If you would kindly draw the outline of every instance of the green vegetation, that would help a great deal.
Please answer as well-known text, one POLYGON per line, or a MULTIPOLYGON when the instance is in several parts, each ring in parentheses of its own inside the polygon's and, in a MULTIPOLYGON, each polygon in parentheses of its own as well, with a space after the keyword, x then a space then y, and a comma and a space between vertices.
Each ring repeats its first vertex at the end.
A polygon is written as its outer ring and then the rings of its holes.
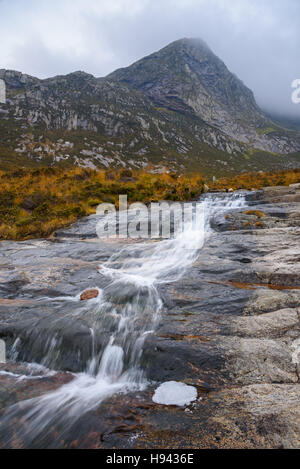
POLYGON ((266 127, 264 128, 257 128, 256 130, 259 135, 267 135, 273 132, 276 132, 277 128, 273 127, 266 127))

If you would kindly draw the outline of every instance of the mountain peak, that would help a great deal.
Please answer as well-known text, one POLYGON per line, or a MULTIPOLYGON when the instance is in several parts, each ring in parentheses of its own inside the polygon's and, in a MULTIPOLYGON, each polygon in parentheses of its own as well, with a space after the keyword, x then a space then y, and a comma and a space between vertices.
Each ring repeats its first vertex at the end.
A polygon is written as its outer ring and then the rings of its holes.
MULTIPOLYGON (((12 164, 26 162, 38 164, 45 162, 82 165, 92 167, 128 166, 137 168, 159 159, 169 166, 175 168, 198 168, 215 172, 223 160, 229 172, 236 166, 254 170, 265 168, 267 156, 271 167, 281 167, 281 160, 274 153, 282 155, 300 150, 300 138, 298 134, 286 131, 270 121, 257 106, 252 92, 241 82, 211 50, 203 40, 198 38, 182 38, 126 68, 120 69, 105 78, 95 78, 89 74, 79 71, 42 80, 14 71, 0 70, 0 76, 6 83, 6 103, 0 106, 0 140, 6 144, 4 158, 12 164), (259 149, 273 153, 268 156, 265 152, 263 158, 254 156, 259 149)), ((286 161, 294 164, 294 155, 286 161)))
POLYGON ((195 115, 211 125, 218 127, 224 131, 224 123, 227 131, 231 136, 242 138, 243 134, 243 121, 248 128, 249 122, 255 127, 259 127, 264 124, 265 118, 256 103, 252 92, 234 75, 228 69, 224 63, 216 56, 201 38, 183 38, 173 42, 160 50, 140 60, 127 68, 120 69, 108 76, 126 84, 148 95, 156 105, 170 109, 195 115), (232 135, 232 128, 236 130, 232 135))
POLYGON ((206 42, 201 38, 197 37, 189 38, 186 37, 179 39, 172 42, 165 47, 169 47, 176 46, 203 48, 210 49, 206 42))
POLYGON ((200 61, 208 58, 208 57, 212 60, 218 60, 222 63, 212 51, 209 47, 205 41, 200 38, 182 38, 171 43, 152 55, 152 56, 159 55, 167 57, 167 56, 171 57, 174 55, 185 57, 186 60, 190 56, 200 61))

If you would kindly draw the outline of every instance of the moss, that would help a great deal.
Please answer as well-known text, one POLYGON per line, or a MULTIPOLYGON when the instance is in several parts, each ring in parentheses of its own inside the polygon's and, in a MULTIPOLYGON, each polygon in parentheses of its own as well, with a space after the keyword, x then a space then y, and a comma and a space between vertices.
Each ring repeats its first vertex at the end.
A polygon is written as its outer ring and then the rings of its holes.
POLYGON ((262 222, 256 222, 255 226, 258 228, 263 228, 264 226, 262 222))
POLYGON ((258 210, 248 210, 244 212, 243 213, 247 215, 251 215, 255 216, 259 218, 262 218, 266 216, 267 215, 263 212, 258 210))
POLYGON ((277 129, 278 131, 278 128, 272 127, 263 127, 265 128, 260 128, 256 129, 256 130, 259 136, 260 135, 267 135, 271 133, 276 132, 277 129))

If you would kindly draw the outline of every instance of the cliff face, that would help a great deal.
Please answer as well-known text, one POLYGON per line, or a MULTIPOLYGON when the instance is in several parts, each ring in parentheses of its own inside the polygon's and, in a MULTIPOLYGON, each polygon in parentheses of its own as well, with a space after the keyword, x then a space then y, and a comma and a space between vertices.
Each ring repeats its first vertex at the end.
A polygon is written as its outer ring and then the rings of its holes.
POLYGON ((234 75, 228 70, 226 66, 209 48, 201 39, 183 39, 173 43, 156 53, 144 58, 127 68, 118 70, 108 76, 143 92, 156 104, 176 111, 195 115, 210 125, 219 129, 230 137, 259 149, 281 153, 289 153, 299 149, 299 142, 289 138, 282 133, 282 129, 270 122, 256 104, 253 93, 234 75), (275 135, 270 135, 273 130, 275 135))
POLYGON ((6 82, 7 102, 0 105, 0 156, 1 168, 11 165, 62 164, 76 164, 92 167, 143 167, 150 163, 162 167, 166 166, 176 169, 199 169, 207 173, 224 174, 243 169, 250 170, 297 165, 298 157, 289 155, 300 151, 300 133, 289 131, 271 122, 258 107, 251 91, 227 69, 224 63, 213 54, 206 44, 200 40, 182 39, 124 69, 120 69, 105 78, 96 78, 82 71, 42 80, 14 71, 0 70, 0 78, 6 82), (273 153, 290 156, 275 157, 273 153))

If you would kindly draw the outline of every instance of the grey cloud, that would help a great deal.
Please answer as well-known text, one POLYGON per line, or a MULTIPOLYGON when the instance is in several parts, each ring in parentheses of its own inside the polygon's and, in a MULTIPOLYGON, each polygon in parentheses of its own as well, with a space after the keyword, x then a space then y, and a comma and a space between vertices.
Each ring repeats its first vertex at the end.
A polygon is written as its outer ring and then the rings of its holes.
POLYGON ((30 74, 42 77, 65 73, 80 69, 98 76, 103 76, 120 67, 125 66, 181 37, 201 37, 238 77, 253 90, 258 102, 262 107, 281 113, 292 114, 300 117, 300 105, 291 104, 291 81, 300 77, 299 51, 300 27, 300 2, 296 0, 131 0, 116 0, 112 3, 105 0, 38 0, 17 0, 10 2, 5 0, 0 3, 0 15, 2 19, 6 16, 6 21, 1 28, 0 38, 5 50, 0 51, 0 68, 14 68, 30 74), (51 27, 42 28, 43 24, 47 26, 47 18, 51 27))

